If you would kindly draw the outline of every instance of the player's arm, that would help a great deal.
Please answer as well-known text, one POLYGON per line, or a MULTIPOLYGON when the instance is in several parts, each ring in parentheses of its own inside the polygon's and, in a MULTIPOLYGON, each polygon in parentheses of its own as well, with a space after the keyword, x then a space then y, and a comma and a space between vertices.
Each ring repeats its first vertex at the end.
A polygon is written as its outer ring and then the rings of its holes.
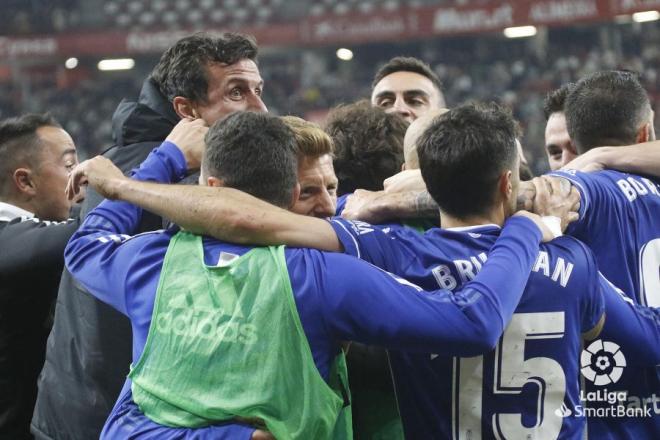
MULTIPOLYGON (((147 210, 168 218, 191 232, 212 236, 222 240, 239 243, 249 243, 266 245, 277 244, 285 244, 290 246, 309 247, 331 251, 341 251, 342 247, 333 229, 327 221, 295 214, 267 203, 240 191, 228 188, 162 185, 146 182, 136 182, 113 170, 114 165, 103 158, 95 158, 81 164, 79 175, 84 176, 93 187, 107 198, 123 200, 142 207, 147 210)), ((69 187, 70 194, 75 194, 77 184, 75 176, 69 187)), ((552 235, 539 221, 539 227, 546 232, 550 240, 552 235)), ((566 208, 558 216, 570 218, 566 208)), ((562 200, 568 200, 562 196, 562 200)))
POLYGON ((374 191, 358 190, 348 198, 342 216, 347 219, 364 221, 375 224, 402 219, 432 218, 437 219, 439 215, 439 207, 427 191, 419 169, 402 171, 384 181, 384 191, 374 191))
MULTIPOLYGON (((75 278, 99 299, 111 305, 122 313, 127 314, 127 296, 126 281, 132 277, 131 271, 137 254, 144 258, 144 273, 151 273, 151 270, 160 270, 159 258, 149 258, 149 253, 162 252, 162 247, 156 246, 158 240, 147 240, 139 239, 127 241, 138 230, 142 214, 142 208, 122 201, 105 200, 91 211, 69 242, 65 250, 65 264, 75 278), (142 248, 148 242, 152 247, 142 248)), ((167 182, 184 176, 187 170, 188 161, 180 148, 168 141, 150 153, 141 166, 132 173, 134 179, 128 179, 109 159, 99 156, 79 164, 72 172, 67 188, 70 197, 77 192, 78 186, 84 181, 104 183, 117 180, 127 180, 136 183, 139 179, 167 182)), ((92 185, 103 195, 103 185, 92 185)), ((160 237, 162 241, 168 238, 160 237)))
POLYGON ((360 220, 375 224, 401 219, 416 218, 439 218, 439 208, 428 192, 424 190, 410 190, 398 192, 376 191, 358 190, 348 197, 342 216, 347 219, 360 220))
POLYGON ((538 245, 542 237, 534 223, 527 218, 515 217, 508 221, 483 267, 475 279, 453 292, 442 289, 431 292, 425 292, 405 281, 365 263, 340 254, 327 255, 321 277, 322 310, 326 327, 337 340, 351 339, 368 344, 429 353, 440 352, 447 355, 472 356, 491 350, 496 344, 517 306, 538 253, 538 245))
POLYGON ((603 147, 595 148, 581 155, 563 167, 562 170, 572 169, 587 172, 599 171, 605 169, 613 169, 624 172, 635 174, 649 175, 656 177, 660 177, 660 141, 653 141, 629 146, 607 147, 603 147))
POLYGON ((601 339, 613 342, 619 345, 629 365, 651 366, 660 365, 660 309, 649 307, 636 304, 622 293, 605 278, 599 274, 599 287, 605 301, 605 321, 602 332, 597 336, 601 339))

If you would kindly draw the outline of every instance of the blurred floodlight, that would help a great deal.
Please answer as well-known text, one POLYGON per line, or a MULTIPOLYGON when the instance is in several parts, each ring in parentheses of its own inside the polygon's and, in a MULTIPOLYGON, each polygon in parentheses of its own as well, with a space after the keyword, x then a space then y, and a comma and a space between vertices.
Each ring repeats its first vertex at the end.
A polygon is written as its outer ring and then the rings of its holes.
POLYGON ((135 63, 134 59, 128 58, 122 59, 106 59, 99 61, 98 65, 98 69, 102 71, 127 70, 134 68, 135 63))
POLYGON ((346 61, 352 60, 353 56, 353 52, 349 49, 345 48, 341 48, 337 50, 336 55, 339 59, 346 61))
POLYGON ((632 17, 635 22, 644 22, 655 21, 660 19, 660 12, 655 10, 651 10, 653 11, 648 11, 633 13, 632 17))
POLYGON ((77 58, 73 57, 69 58, 65 61, 65 67, 68 69, 73 69, 77 67, 79 62, 79 61, 77 58))
POLYGON ((536 35, 537 31, 536 26, 522 26, 518 27, 513 27, 505 28, 503 32, 507 38, 515 38, 528 37, 536 35))

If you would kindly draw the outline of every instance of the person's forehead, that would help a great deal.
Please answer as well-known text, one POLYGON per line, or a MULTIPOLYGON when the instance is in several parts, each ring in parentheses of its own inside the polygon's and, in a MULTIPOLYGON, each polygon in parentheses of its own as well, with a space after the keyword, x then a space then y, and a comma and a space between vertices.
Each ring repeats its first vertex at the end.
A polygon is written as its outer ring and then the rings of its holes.
POLYGON ((565 113, 557 112, 550 115, 547 122, 546 126, 545 135, 547 137, 558 137, 569 138, 566 122, 565 113))
POLYGON ((437 92, 433 84, 430 79, 416 72, 398 71, 386 76, 379 81, 374 88, 372 96, 375 96, 382 93, 389 92, 397 94, 420 90, 430 95, 432 95, 437 92))
POLYGON ((208 69, 210 83, 226 83, 233 80, 244 80, 256 82, 262 82, 258 67, 254 61, 249 59, 243 59, 231 65, 216 63, 211 64, 207 67, 208 69))
POLYGON ((325 183, 336 179, 331 155, 325 153, 325 155, 314 157, 310 157, 306 156, 299 160, 299 165, 298 170, 299 180, 312 180, 325 181, 325 183))
POLYGON ((67 150, 75 150, 75 145, 70 135, 64 130, 62 128, 50 126, 42 126, 37 129, 37 133, 40 139, 51 147, 63 152, 67 150))

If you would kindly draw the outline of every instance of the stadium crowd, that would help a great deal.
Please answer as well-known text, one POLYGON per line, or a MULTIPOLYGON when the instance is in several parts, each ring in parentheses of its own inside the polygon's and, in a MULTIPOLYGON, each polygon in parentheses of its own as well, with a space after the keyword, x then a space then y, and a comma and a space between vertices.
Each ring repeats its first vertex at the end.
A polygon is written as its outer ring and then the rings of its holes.
MULTIPOLYGON (((656 115, 656 123, 660 123, 660 41, 660 32, 653 29, 644 36, 623 34, 624 51, 613 51, 602 44, 596 28, 583 30, 564 29, 551 33, 548 45, 539 56, 538 50, 531 46, 503 40, 466 37, 401 44, 397 46, 378 44, 355 48, 360 56, 350 63, 338 62, 333 52, 309 60, 299 51, 263 56, 260 68, 262 76, 268 84, 264 100, 271 113, 284 115, 292 114, 321 120, 328 109, 370 94, 370 82, 374 67, 401 53, 413 55, 428 62, 441 81, 447 104, 451 106, 472 100, 494 100, 510 108, 524 129, 523 143, 532 169, 539 175, 549 168, 544 154, 543 101, 546 94, 565 83, 574 81, 588 74, 607 69, 624 69, 639 72, 642 83, 648 92, 656 115)), ((47 108, 77 141, 83 158, 100 153, 112 144, 112 130, 109 121, 121 97, 136 94, 152 60, 148 59, 129 75, 106 75, 98 73, 81 83, 62 86, 55 85, 35 87, 27 95, 8 86, 0 98, 0 115, 5 116, 47 108)))
MULTIPOLYGON (((409 438, 652 439, 660 437, 660 144, 654 130, 658 53, 653 47, 630 60, 593 50, 554 51, 547 60, 485 53, 481 64, 472 64, 462 48, 432 45, 350 72, 363 81, 347 86, 340 67, 319 72, 326 80, 313 87, 267 57, 258 59, 258 45, 248 36, 232 33, 217 36, 196 34, 181 39, 164 52, 137 91, 131 81, 105 82, 31 97, 30 113, 0 121, 0 438, 75 439, 252 439, 409 438), (539 177, 539 158, 528 159, 525 133, 543 137, 552 171, 539 177), (306 115, 339 102, 320 125, 289 114, 306 115), (77 148, 91 159, 79 163, 77 148)), ((24 112, 5 99, 2 116, 24 112)))

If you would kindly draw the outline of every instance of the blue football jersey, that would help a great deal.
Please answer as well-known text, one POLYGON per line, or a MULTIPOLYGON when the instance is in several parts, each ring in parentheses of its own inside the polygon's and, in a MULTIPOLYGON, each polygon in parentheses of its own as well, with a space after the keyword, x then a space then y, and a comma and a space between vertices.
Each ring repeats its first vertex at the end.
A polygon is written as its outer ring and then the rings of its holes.
MULTIPOLYGON (((390 360, 395 380, 397 396, 407 438, 506 439, 526 439, 581 438, 586 420, 580 414, 580 370, 581 334, 594 328, 604 313, 603 284, 592 255, 582 243, 570 237, 563 237, 542 246, 519 305, 495 350, 483 356, 464 358, 452 357, 450 353, 430 353, 422 354, 390 350, 390 360)), ((363 223, 334 219, 332 223, 346 251, 424 287, 455 289, 474 278, 487 258, 488 252, 500 233, 500 227, 493 225, 454 229, 431 229, 423 235, 409 229, 392 226, 381 228, 363 223)))
POLYGON ((580 219, 569 226, 567 233, 581 240, 589 246, 595 254, 600 271, 615 285, 639 304, 660 308, 660 183, 650 178, 608 170, 595 173, 586 173, 570 170, 550 174, 565 178, 572 182, 581 194, 580 219))
MULTIPOLYGON (((567 232, 585 242, 594 252, 601 272, 636 303, 658 309, 660 305, 660 184, 652 178, 609 170, 593 173, 584 173, 572 170, 551 173, 552 175, 569 179, 580 192, 581 200, 579 220, 570 225, 567 232)), ((590 420, 590 431, 595 438, 660 438, 660 382, 658 369, 629 367, 624 370, 621 379, 607 387, 612 392, 626 392, 627 407, 648 408, 650 412, 641 417, 597 417, 590 420)), ((590 391, 596 392, 604 388, 587 383, 590 391)), ((614 333, 621 330, 613 328, 606 333, 614 333)), ((628 362, 635 361, 628 356, 628 362)))

